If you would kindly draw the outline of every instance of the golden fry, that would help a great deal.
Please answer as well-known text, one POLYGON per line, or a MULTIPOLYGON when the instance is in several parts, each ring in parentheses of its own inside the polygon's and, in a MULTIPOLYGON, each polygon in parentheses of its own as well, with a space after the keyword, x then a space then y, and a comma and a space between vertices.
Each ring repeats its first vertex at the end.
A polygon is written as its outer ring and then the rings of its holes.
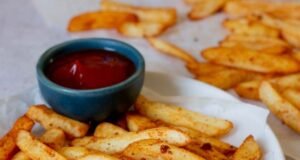
POLYGON ((149 119, 149 118, 136 114, 127 114, 126 119, 127 120, 127 124, 129 131, 134 131, 132 132, 141 131, 147 129, 153 128, 157 127, 157 124, 149 119))
POLYGON ((123 35, 131 37, 148 37, 157 36, 161 34, 167 29, 166 25, 165 25, 161 23, 146 22, 140 21, 142 22, 134 23, 129 23, 131 22, 125 23, 123 24, 118 27, 117 28, 118 32, 123 35))
POLYGON ((20 151, 18 153, 13 156, 12 160, 31 160, 24 152, 20 151))
POLYGON ((159 159, 164 160, 181 160, 185 159, 192 160, 205 160, 205 159, 193 153, 186 150, 169 144, 158 140, 148 139, 149 140, 145 140, 139 141, 129 145, 122 154, 124 155, 135 160, 139 160, 143 159, 148 160, 155 160, 159 159))
POLYGON ((141 114, 146 116, 153 120, 159 120, 164 122, 168 124, 182 126, 193 129, 210 136, 221 136, 226 134, 233 128, 233 124, 229 121, 204 115, 200 113, 190 111, 180 107, 173 105, 165 104, 157 102, 150 101, 145 98, 140 96, 136 102, 135 109, 141 114))
POLYGON ((104 123, 100 123, 96 128, 94 134, 95 137, 104 138, 108 138, 124 134, 128 133, 127 132, 127 131, 120 127, 113 124, 106 122, 102 122, 104 123))
POLYGON ((216 48, 209 48, 202 52, 203 57, 210 62, 238 68, 264 73, 291 73, 296 72, 300 70, 300 66, 298 62, 293 59, 289 57, 284 57, 276 55, 267 54, 263 54, 256 51, 250 50, 243 48, 233 48, 220 47, 216 48))
POLYGON ((300 110, 299 110, 292 104, 281 95, 280 95, 278 91, 276 91, 273 85, 269 82, 262 82, 262 83, 259 89, 259 94, 260 98, 265 105, 269 108, 272 113, 280 119, 288 126, 297 132, 300 133, 300 110))
POLYGON ((23 130, 20 130, 17 136, 16 142, 21 151, 23 152, 32 159, 40 159, 42 156, 43 160, 66 160, 66 158, 65 158, 54 150, 49 147, 36 139, 27 131, 23 130))
POLYGON ((125 23, 134 22, 138 22, 138 18, 135 14, 123 12, 105 11, 98 11, 94 12, 90 12, 82 14, 72 18, 70 22, 69 21, 68 31, 73 32, 84 31, 88 30, 101 29, 109 29, 116 28, 125 23))
POLYGON ((89 127, 87 124, 68 118, 58 114, 53 111, 45 106, 46 105, 34 105, 36 106, 31 106, 27 112, 26 115, 27 116, 33 120, 39 122, 45 129, 58 128, 62 130, 67 134, 70 136, 75 137, 80 137, 84 136, 87 132, 89 127))
POLYGON ((11 129, 5 136, 0 139, 0 159, 3 160, 7 160, 9 159, 18 151, 17 146, 15 140, 19 131, 21 130, 25 130, 30 131, 32 128, 34 124, 34 123, 31 119, 26 116, 21 116, 23 117, 18 118, 11 129))
POLYGON ((46 130, 44 134, 39 138, 40 141, 52 148, 56 150, 59 150, 57 149, 61 148, 67 144, 66 137, 63 131, 63 130, 56 128, 51 128, 53 129, 46 130))
POLYGON ((261 81, 259 80, 253 80, 255 81, 250 81, 241 83, 237 85, 234 89, 237 94, 241 97, 253 100, 259 100, 259 96, 258 89, 260 85, 261 81))
POLYGON ((217 12, 222 9, 225 4, 227 0, 202 0, 201 2, 193 4, 192 10, 188 13, 188 17, 192 20, 196 20, 204 18, 209 16, 217 12))
POLYGON ((296 107, 300 110, 300 91, 299 89, 295 89, 289 88, 285 90, 284 90, 282 94, 282 96, 286 99, 296 107))
POLYGON ((232 160, 260 160, 262 157, 262 152, 259 146, 255 140, 252 135, 250 135, 245 139, 243 143, 237 150, 234 154, 232 160))
POLYGON ((199 155, 207 160, 228 160, 230 159, 223 154, 215 149, 209 144, 201 145, 203 146, 196 144, 188 144, 185 148, 190 151, 197 154, 198 155, 199 155))

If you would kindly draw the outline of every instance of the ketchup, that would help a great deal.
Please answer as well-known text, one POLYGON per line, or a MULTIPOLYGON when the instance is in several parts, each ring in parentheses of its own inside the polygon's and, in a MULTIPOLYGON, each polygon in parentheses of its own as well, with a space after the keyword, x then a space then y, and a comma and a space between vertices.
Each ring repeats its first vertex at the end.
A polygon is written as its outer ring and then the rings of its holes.
POLYGON ((50 63, 45 69, 46 76, 52 81, 62 86, 74 89, 93 89, 105 87, 110 86, 116 84, 125 80, 129 77, 134 73, 135 69, 133 62, 127 58, 115 52, 111 51, 95 49, 86 50, 78 51, 68 54, 56 57, 53 61, 50 61, 50 63))

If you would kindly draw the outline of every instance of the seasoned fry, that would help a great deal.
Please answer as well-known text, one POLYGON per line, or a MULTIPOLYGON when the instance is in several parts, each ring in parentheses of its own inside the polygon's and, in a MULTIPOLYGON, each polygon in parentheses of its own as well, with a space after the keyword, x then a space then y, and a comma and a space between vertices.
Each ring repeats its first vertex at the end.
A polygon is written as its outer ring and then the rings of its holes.
POLYGON ((221 136, 226 134, 233 128, 233 124, 229 121, 212 117, 207 116, 200 113, 189 111, 177 106, 165 104, 157 102, 150 101, 145 98, 140 96, 136 102, 135 109, 140 113, 148 117, 153 120, 159 120, 169 124, 187 127, 188 128, 194 129, 202 133, 206 134, 210 136, 221 136))
POLYGON ((12 160, 31 160, 24 152, 20 151, 18 153, 13 156, 12 160))
POLYGON ((270 82, 262 82, 262 83, 259 89, 259 94, 260 98, 265 105, 269 108, 272 113, 280 119, 288 126, 297 132, 300 133, 300 110, 299 110, 292 104, 287 100, 280 95, 275 89, 270 82))
POLYGON ((143 130, 157 127, 157 124, 149 119, 149 118, 136 114, 127 114, 126 118, 127 120, 127 124, 129 131, 133 131, 133 132, 137 131, 141 131, 143 130))
POLYGON ((243 143, 237 150, 233 156, 232 160, 260 160, 262 157, 262 152, 259 146, 255 140, 254 139, 252 135, 250 135, 245 139, 243 143))
POLYGON ((242 47, 248 49, 257 51, 262 53, 273 54, 281 54, 286 52, 290 50, 291 46, 284 41, 276 38, 275 38, 260 36, 252 36, 234 35, 228 35, 227 38, 220 42, 220 46, 223 47, 231 47, 233 48, 238 47, 242 47))
POLYGON ((28 131, 22 130, 18 133, 17 137, 16 142, 21 151, 23 152, 32 159, 39 159, 43 156, 43 160, 66 160, 66 158, 65 158, 54 150, 39 141, 32 136, 28 131))
POLYGON ((133 23, 125 23, 119 26, 117 29, 120 34, 131 37, 148 37, 157 36, 164 32, 167 28, 166 25, 165 25, 161 23, 145 22, 141 21, 143 22, 133 23))
POLYGON ((164 127, 160 127, 137 132, 129 132, 129 133, 104 139, 99 138, 95 137, 86 137, 72 141, 72 145, 77 146, 82 146, 86 147, 90 149, 101 151, 101 152, 110 154, 119 153, 121 152, 130 144, 137 141, 147 139, 158 139, 169 143, 174 145, 181 146, 185 145, 190 142, 191 139, 188 136, 181 132, 176 130, 164 127))
POLYGON ((104 0, 102 1, 101 2, 101 9, 107 11, 115 11, 133 13, 137 15, 140 21, 145 22, 147 22, 158 23, 166 25, 167 27, 175 24, 177 20, 177 16, 176 9, 172 8, 157 8, 153 7, 151 8, 134 6, 123 3, 117 2, 110 0, 104 0))
POLYGON ((135 160, 142 160, 140 159, 149 160, 155 160, 159 159, 164 160, 185 160, 183 159, 192 160, 203 160, 205 159, 195 154, 184 149, 180 148, 158 140, 148 139, 150 140, 145 140, 139 141, 129 145, 124 151, 123 154, 126 156, 131 158, 135 160))
POLYGON ((46 131, 45 132, 45 133, 38 139, 42 142, 52 148, 56 150, 62 147, 67 144, 66 138, 64 133, 63 130, 57 128, 53 128, 51 129, 50 129, 46 131))
POLYGON ((93 153, 95 154, 91 154, 81 157, 82 158, 78 158, 78 160, 120 160, 117 158, 106 154, 100 153, 93 153))
POLYGON ((250 81, 241 83, 237 85, 234 89, 237 94, 241 97, 253 100, 259 100, 259 96, 258 89, 261 83, 261 81, 259 80, 253 80, 255 81, 250 81))
POLYGON ((238 19, 229 19, 224 21, 223 23, 224 27, 231 31, 233 34, 237 34, 249 36, 257 36, 270 37, 277 38, 280 36, 280 32, 278 29, 268 26, 264 24, 259 21, 253 21, 246 18, 242 18, 238 19))
POLYGON ((120 135, 128 133, 127 132, 127 131, 120 127, 113 124, 106 122, 102 122, 104 123, 100 123, 96 128, 94 134, 95 137, 104 138, 109 138, 111 137, 120 135))
POLYGON ((148 42, 155 48, 163 53, 167 54, 180 59, 188 64, 192 64, 197 63, 197 60, 195 58, 185 51, 183 49, 179 48, 173 44, 170 43, 166 41, 156 38, 147 38, 148 42))
POLYGON ((228 69, 221 70, 216 72, 212 72, 211 74, 196 76, 196 79, 204 82, 208 83, 217 87, 225 90, 230 89, 243 82, 258 79, 260 79, 261 75, 257 73, 249 71, 241 70, 232 68, 228 68, 228 69))
POLYGON ((283 57, 276 55, 266 54, 262 54, 252 50, 250 50, 243 48, 233 48, 219 47, 217 48, 209 48, 202 52, 203 57, 210 62, 238 68, 264 73, 291 73, 299 71, 300 69, 299 63, 293 59, 289 57, 283 57))
POLYGON ((204 18, 213 14, 217 12, 225 5, 226 1, 227 0, 202 0, 201 2, 197 3, 194 4, 192 10, 188 13, 188 17, 192 20, 196 20, 204 18))
POLYGON ((198 76, 200 76, 210 74, 215 72, 222 71, 228 69, 228 67, 221 65, 206 63, 199 62, 197 63, 189 63, 186 65, 187 69, 197 77, 198 76))
POLYGON ((17 146, 15 140, 19 131, 21 130, 25 130, 30 131, 32 128, 34 124, 34 122, 26 116, 21 116, 23 117, 18 118, 11 129, 5 136, 0 139, 0 159, 3 160, 7 160, 9 159, 18 151, 17 146))
POLYGON ((295 89, 289 88, 285 90, 284 90, 282 94, 282 96, 286 99, 296 107, 297 107, 299 111, 300 109, 300 91, 299 89, 295 89))
POLYGON ((72 18, 69 23, 68 30, 68 31, 73 32, 84 31, 88 30, 101 29, 109 29, 116 28, 121 25, 125 23, 134 22, 138 22, 138 18, 135 14, 123 12, 105 11, 97 11, 95 12, 90 12, 79 15, 72 18))
POLYGON ((185 148, 190 151, 197 154, 198 155, 199 155, 207 160, 229 160, 228 156, 227 158, 226 156, 215 149, 209 144, 206 144, 201 146, 197 144, 188 144, 185 148))
POLYGON ((57 152, 62 155, 68 159, 77 159, 86 155, 93 153, 95 153, 95 151, 88 150, 87 148, 77 146, 74 146, 70 147, 66 147, 60 148, 57 152))
POLYGON ((212 149, 213 148, 218 151, 225 155, 230 155, 234 153, 236 149, 236 147, 227 143, 223 142, 220 140, 216 138, 207 136, 205 134, 198 132, 198 131, 183 127, 173 126, 172 127, 181 131, 191 137, 196 144, 200 146, 206 148, 204 147, 210 145, 212 149))
POLYGON ((35 121, 39 122, 45 129, 58 128, 62 130, 70 136, 75 137, 80 137, 84 136, 87 132, 89 127, 88 125, 74 120, 63 116, 56 113, 44 105, 35 105, 30 107, 26 114, 28 117, 35 121))

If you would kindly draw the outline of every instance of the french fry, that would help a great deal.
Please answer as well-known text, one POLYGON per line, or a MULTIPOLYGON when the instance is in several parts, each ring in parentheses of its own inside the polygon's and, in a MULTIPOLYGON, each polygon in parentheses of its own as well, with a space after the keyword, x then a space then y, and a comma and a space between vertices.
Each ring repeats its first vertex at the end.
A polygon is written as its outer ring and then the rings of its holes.
POLYGON ((197 144, 189 144, 184 148, 192 152, 197 154, 198 155, 199 155, 207 160, 229 160, 229 158, 225 156, 225 155, 213 148, 210 144, 206 144, 201 146, 197 144))
POLYGON ((73 146, 71 147, 64 147, 57 150, 57 152, 68 159, 77 159, 86 155, 91 154, 96 152, 94 151, 89 150, 86 148, 77 146, 73 146))
POLYGON ((101 4, 101 9, 107 11, 115 11, 133 13, 137 15, 140 21, 145 22, 159 23, 162 24, 166 25, 167 27, 175 24, 177 20, 177 16, 176 9, 172 8, 159 8, 151 7, 153 8, 147 7, 140 7, 127 4, 114 1, 110 0, 102 0, 100 6, 101 4))
POLYGON ((162 141, 164 141, 177 146, 181 146, 185 145, 190 142, 191 139, 188 136, 181 132, 176 130, 164 127, 157 127, 159 128, 155 128, 142 131, 138 132, 130 132, 126 134, 112 137, 110 138, 103 139, 95 137, 85 137, 80 139, 76 139, 72 141, 72 145, 77 146, 83 146, 88 148, 89 149, 97 150, 102 152, 104 153, 113 154, 122 152, 128 145, 132 143, 140 140, 149 139, 158 139, 162 141))
POLYGON ((259 80, 253 80, 255 81, 250 81, 241 83, 237 85, 234 89, 237 94, 241 97, 253 100, 259 100, 259 96, 258 89, 261 83, 261 81, 259 80))
POLYGON ((237 150, 234 154, 232 159, 235 160, 260 160, 262 157, 262 152, 259 146, 255 140, 254 139, 252 135, 251 135, 247 137, 242 144, 237 150))
POLYGON ((275 38, 268 37, 262 36, 253 36, 235 35, 234 34, 232 35, 227 36, 227 38, 220 42, 220 46, 223 47, 231 47, 233 48, 238 47, 242 47, 248 49, 253 50, 264 53, 271 54, 281 54, 286 52, 290 50, 291 48, 289 44, 282 40, 275 38))
POLYGON ((21 151, 25 153, 26 155, 32 159, 40 159, 42 156, 43 160, 66 160, 66 158, 65 158, 54 150, 39 141, 32 136, 28 131, 22 130, 20 132, 19 130, 17 137, 16 142, 21 151))
POLYGON ((69 23, 68 30, 70 32, 76 32, 89 30, 100 29, 111 29, 116 28, 121 25, 125 23, 134 22, 138 22, 138 18, 135 14, 123 12, 105 11, 97 11, 95 12, 90 12, 82 14, 79 15, 72 18, 69 23))
POLYGON ((157 127, 157 124, 149 119, 149 118, 136 114, 127 114, 126 118, 127 120, 127 124, 129 131, 134 131, 132 132, 141 131, 147 129, 153 128, 157 127))
POLYGON ((259 21, 255 20, 255 21, 247 19, 248 18, 241 18, 239 19, 228 19, 223 22, 223 26, 229 30, 234 34, 244 35, 249 36, 259 36, 268 37, 279 38, 280 34, 280 32, 278 29, 268 26, 264 24, 259 21))
POLYGON ((196 20, 204 18, 209 16, 217 12, 222 9, 226 2, 226 0, 202 0, 201 2, 193 4, 192 10, 188 13, 188 15, 189 19, 194 20, 196 20))
POLYGON ((300 62, 300 50, 296 49, 291 52, 291 56, 299 62, 300 62))
POLYGON ((105 154, 101 153, 96 153, 92 154, 86 155, 80 158, 77 159, 79 160, 119 160, 119 159, 110 155, 105 154))
POLYGON ((120 135, 128 133, 127 132, 127 131, 120 127, 113 124, 106 122, 102 122, 104 123, 100 123, 96 128, 94 132, 94 136, 96 137, 103 138, 109 138, 111 137, 120 135))
POLYGON ((181 131, 191 137, 195 143, 201 147, 203 146, 205 149, 205 145, 207 147, 208 145, 215 150, 227 156, 227 155, 231 155, 236 151, 236 147, 227 143, 223 142, 220 140, 216 138, 207 136, 202 133, 198 132, 198 131, 183 127, 173 126, 172 127, 181 131))
POLYGON ((198 76, 200 76, 210 74, 215 72, 222 71, 228 69, 228 67, 221 65, 213 64, 209 63, 205 63, 200 62, 196 63, 189 63, 186 65, 187 69, 197 77, 198 76))
POLYGON ((243 48, 233 48, 220 47, 216 48, 211 48, 207 49, 202 52, 202 56, 207 60, 212 63, 220 64, 232 67, 254 71, 264 73, 291 73, 299 71, 300 69, 299 63, 295 60, 289 57, 284 57, 276 55, 258 53, 257 51, 250 50, 243 48))
POLYGON ((62 130, 67 134, 72 137, 80 137, 84 136, 87 132, 89 127, 88 125, 63 116, 56 113, 44 105, 35 105, 30 107, 26 114, 26 116, 27 116, 33 120, 39 122, 45 129, 58 128, 62 130))
POLYGON ((286 99, 296 107, 298 108, 299 111, 300 109, 300 98, 299 100, 300 95, 300 91, 299 89, 295 89, 289 88, 285 90, 284 90, 282 94, 282 96, 286 99))
POLYGON ((131 37, 148 37, 157 36, 164 32, 167 28, 164 24, 160 23, 146 22, 141 21, 143 22, 133 23, 129 23, 131 22, 125 23, 123 24, 118 27, 117 28, 118 32, 123 35, 131 37))
POLYGON ((13 156, 12 160, 31 160, 24 152, 20 151, 18 153, 13 156))
POLYGON ((192 160, 203 160, 205 159, 193 153, 186 150, 169 144, 158 140, 148 139, 150 140, 145 140, 139 141, 129 145, 124 151, 122 154, 126 156, 135 160, 142 160, 140 159, 149 160, 155 160, 159 159, 164 160, 171 160, 169 159, 176 160, 181 160, 185 159, 192 160))
POLYGON ((233 128, 233 124, 229 121, 225 120, 204 115, 200 113, 189 111, 177 106, 160 103, 147 100, 144 96, 140 96, 136 102, 135 109, 140 113, 148 117, 153 120, 159 120, 164 122, 168 124, 182 126, 193 129, 210 136, 221 136, 226 134, 233 128))
POLYGON ((21 116, 23 117, 18 118, 11 129, 5 136, 0 139, 0 159, 3 160, 7 160, 11 158, 18 150, 15 140, 19 131, 21 130, 25 130, 30 131, 32 128, 34 124, 34 123, 31 119, 26 116, 21 116))
POLYGON ((287 3, 283 2, 272 2, 272 3, 260 1, 229 1, 224 8, 224 11, 232 17, 240 17, 250 15, 261 15, 266 13, 283 19, 299 19, 300 17, 300 13, 298 12, 300 8, 300 4, 296 2, 291 2, 287 3))
POLYGON ((276 85, 278 90, 281 91, 282 91, 289 88, 298 89, 300 89, 300 74, 298 73, 294 74, 292 74, 276 78, 270 79, 269 82, 271 82, 271 83, 276 85))
POLYGON ((148 42, 155 48, 159 51, 166 54, 177 58, 180 59, 188 64, 193 64, 197 63, 197 60, 192 56, 188 53, 182 49, 176 46, 175 45, 163 40, 156 38, 147 38, 148 42))
POLYGON ((52 128, 50 129, 45 131, 45 133, 38 139, 42 142, 52 148, 56 150, 57 150, 62 147, 66 145, 67 143, 65 135, 63 131, 63 130, 56 128, 52 128))
POLYGON ((297 132, 300 133, 300 110, 299 110, 292 104, 276 91, 272 84, 269 82, 262 82, 259 89, 259 94, 260 98, 264 104, 268 107, 271 112, 280 119, 288 126, 297 132))
POLYGON ((257 73, 249 71, 241 70, 233 68, 229 68, 227 69, 221 70, 216 72, 212 72, 212 73, 206 75, 202 75, 196 76, 196 79, 207 83, 217 87, 225 90, 230 89, 243 82, 258 79, 260 79, 261 75, 257 73))

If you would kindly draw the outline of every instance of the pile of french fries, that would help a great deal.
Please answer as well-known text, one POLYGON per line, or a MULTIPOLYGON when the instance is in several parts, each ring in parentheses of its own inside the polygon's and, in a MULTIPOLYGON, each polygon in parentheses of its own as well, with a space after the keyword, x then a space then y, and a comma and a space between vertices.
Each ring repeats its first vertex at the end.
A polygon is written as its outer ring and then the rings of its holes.
POLYGON ((88 134, 89 125, 71 119, 58 114, 43 105, 35 105, 30 107, 24 116, 20 117, 9 132, 5 136, 0 139, 0 160, 6 160, 10 159, 15 160, 104 160, 184 160, 252 160, 259 160, 262 156, 262 151, 252 135, 249 135, 238 148, 219 139, 220 137, 228 134, 233 127, 233 123, 227 120, 208 116, 197 112, 193 112, 177 106, 162 103, 149 100, 140 95, 135 105, 135 110, 127 113, 126 118, 121 118, 120 122, 115 123, 103 122, 97 125, 96 129, 92 132, 88 134), (30 133, 35 123, 39 123, 45 130, 41 136, 36 136, 30 133), (116 124, 126 124, 124 126, 116 124))
POLYGON ((76 16, 69 21, 68 31, 72 32, 76 32, 97 29, 115 29, 121 34, 130 37, 143 37, 156 36, 161 34, 167 29, 172 26, 176 24, 177 18, 177 14, 176 9, 172 8, 141 7, 129 5, 124 3, 117 2, 109 0, 102 0, 100 5, 102 10, 86 13, 76 16))
POLYGON ((185 62, 187 69, 194 75, 195 79, 205 82, 225 90, 233 89, 241 97, 248 99, 262 101, 269 109, 274 114, 288 126, 298 133, 300 133, 300 61, 300 54, 299 50, 300 44, 300 3, 277 3, 273 3, 261 1, 233 0, 216 1, 204 0, 186 0, 186 2, 192 5, 199 5, 206 8, 201 11, 211 11, 201 15, 201 18, 208 16, 216 12, 212 12, 211 8, 222 8, 229 18, 224 21, 223 25, 230 33, 225 39, 221 41, 218 47, 208 48, 201 52, 201 55, 207 62, 199 62, 187 52, 168 42, 152 37, 148 38, 149 43, 155 48, 161 52, 178 58, 185 62))

